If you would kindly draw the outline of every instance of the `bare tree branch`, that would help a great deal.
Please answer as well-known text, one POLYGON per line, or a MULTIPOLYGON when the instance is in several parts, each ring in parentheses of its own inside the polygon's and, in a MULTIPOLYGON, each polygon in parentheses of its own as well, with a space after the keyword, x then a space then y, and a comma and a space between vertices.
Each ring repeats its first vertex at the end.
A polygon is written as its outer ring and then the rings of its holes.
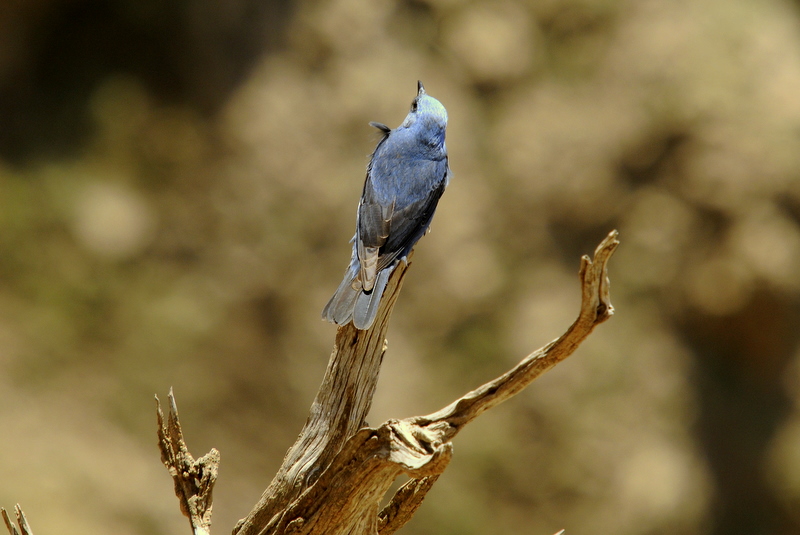
POLYGON ((440 475, 433 475, 415 479, 411 479, 400 488, 389 502, 378 515, 378 534, 383 535, 391 535, 411 519, 433 485, 438 479, 440 475))
POLYGON ((507 373, 487 383, 437 412, 429 415, 410 419, 410 423, 428 431, 436 433, 437 440, 445 441, 453 438, 461 428, 485 411, 503 402, 517 394, 543 373, 573 353, 592 331, 594 327, 610 318, 615 313, 610 301, 607 262, 619 244, 617 231, 612 231, 596 249, 594 261, 586 255, 582 256, 579 274, 582 287, 582 298, 581 309, 577 319, 561 337, 532 353, 507 373))
MULTIPOLYGON (((376 429, 365 427, 364 419, 370 407, 382 359, 386 350, 385 333, 407 266, 401 264, 389 280, 374 326, 362 332, 349 325, 338 328, 333 354, 308 419, 294 446, 288 451, 281 468, 249 516, 239 522, 233 533, 238 535, 304 534, 313 535, 378 534, 391 535, 411 518, 452 457, 452 438, 468 423, 487 410, 514 396, 547 370, 573 353, 597 325, 613 315, 606 264, 619 244, 615 230, 597 248, 593 259, 583 256, 579 270, 583 298, 578 318, 561 337, 526 357, 510 371, 472 391, 435 413, 401 420, 389 420, 376 429), (381 512, 377 508, 396 477, 403 473, 411 477, 381 512)), ((173 395, 170 391, 170 413, 167 425, 158 405, 159 439, 163 460, 173 477, 183 513, 189 516, 195 535, 209 534, 212 490, 220 457, 216 449, 195 462, 185 446, 173 395)))
POLYGON ((384 293, 377 316, 371 328, 365 331, 357 330, 351 323, 338 328, 334 347, 321 386, 311 408, 309 417, 297 440, 287 453, 279 471, 247 518, 241 520, 234 531, 238 535, 253 535, 264 532, 265 527, 276 523, 292 501, 313 484, 340 451, 347 440, 365 425, 365 419, 369 411, 386 347, 386 334, 391 313, 402 286, 408 264, 400 263, 391 276, 384 293))
POLYGON ((10 534, 11 535, 34 535, 27 521, 27 519, 19 504, 16 504, 14 508, 16 518, 19 529, 13 523, 10 519, 7 512, 4 508, 0 508, 0 513, 10 534))
MULTIPOLYGON (((304 442, 303 434, 318 435, 321 430, 309 429, 313 420, 318 426, 326 421, 315 408, 294 448, 287 455, 281 473, 314 474, 305 480, 307 486, 299 490, 301 480, 295 479, 295 487, 288 491, 279 488, 288 480, 276 478, 254 511, 239 528, 238 535, 295 533, 323 535, 393 533, 409 520, 438 475, 445 469, 452 455, 451 439, 468 423, 485 411, 517 394, 544 372, 573 353, 597 325, 614 314, 609 295, 607 263, 619 243, 615 230, 596 249, 594 259, 583 256, 579 274, 582 287, 582 302, 578 318, 561 337, 526 357, 513 369, 430 415, 386 422, 376 429, 362 428, 348 439, 326 467, 319 456, 311 456, 323 473, 309 472, 306 467, 292 464, 297 456, 294 449, 304 442), (377 510, 379 502, 395 478, 403 472, 414 479, 403 487, 380 514, 377 510), (282 501, 291 496, 298 496, 283 507, 270 506, 270 489, 282 491, 278 499, 282 501), (269 511, 261 517, 260 511, 269 511)), ((350 348, 358 344, 358 331, 339 328, 337 345, 317 399, 325 398, 328 378, 337 367, 337 355, 342 343, 351 340, 350 348)), ((380 318, 385 322, 395 299, 395 293, 380 318)), ((344 399, 333 405, 350 410, 353 404, 344 399)), ((363 360, 380 363, 380 359, 363 354, 363 360)), ((386 329, 384 322, 378 327, 382 336, 386 329)), ((353 391, 346 389, 341 393, 352 396, 353 391)), ((363 334, 369 338, 371 331, 363 334)))
POLYGON ((173 477, 175 492, 179 499, 181 510, 189 519, 195 535, 208 535, 210 531, 212 508, 212 492, 217 476, 220 459, 220 453, 214 448, 209 453, 196 460, 190 454, 184 440, 173 393, 171 388, 168 396, 170 407, 167 423, 165 423, 159 400, 156 395, 159 445, 162 461, 173 477))
POLYGON ((349 440, 316 482, 260 532, 264 534, 285 533, 334 535, 348 533, 375 534, 378 529, 378 505, 396 477, 404 472, 419 478, 440 474, 448 464, 452 455, 452 446, 448 443, 431 452, 418 450, 414 441, 402 436, 405 432, 400 422, 389 422, 376 429, 365 428, 359 431, 349 440))

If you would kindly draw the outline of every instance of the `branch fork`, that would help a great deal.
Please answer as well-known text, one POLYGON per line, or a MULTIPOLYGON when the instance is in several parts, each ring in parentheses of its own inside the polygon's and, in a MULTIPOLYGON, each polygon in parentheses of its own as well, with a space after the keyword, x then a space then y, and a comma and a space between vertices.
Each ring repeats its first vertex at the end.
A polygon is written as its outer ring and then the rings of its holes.
POLYGON ((171 388, 169 394, 169 411, 168 418, 165 422, 159 399, 156 395, 158 427, 158 439, 162 462, 167 468, 174 481, 175 493, 179 499, 181 511, 188 517, 195 535, 210 535, 213 487, 216 481, 220 459, 219 450, 213 449, 202 457, 196 460, 191 456, 186 445, 178 417, 177 405, 171 388))
MULTIPOLYGON (((317 482, 284 512, 291 517, 304 518, 303 527, 296 533, 313 534, 378 533, 387 535, 397 530, 410 519, 439 475, 444 471, 452 455, 451 441, 464 426, 485 411, 516 395, 543 373, 570 355, 597 325, 609 319, 614 312, 609 293, 610 285, 607 273, 607 263, 619 243, 615 230, 597 247, 593 261, 587 256, 582 257, 579 275, 582 286, 582 303, 578 318, 562 336, 529 355, 505 374, 466 394, 443 409, 428 415, 388 421, 376 429, 363 428, 350 438, 317 482), (347 524, 331 522, 331 518, 341 520, 338 509, 329 511, 319 505, 319 487, 325 489, 335 480, 337 488, 354 489, 347 494, 347 505, 367 514, 373 514, 369 509, 384 495, 374 490, 386 488, 402 472, 413 478, 394 495, 390 502, 378 515, 378 523, 361 532, 352 528, 369 523, 347 524), (314 503, 314 508, 305 508, 308 503, 314 503), (304 497, 315 497, 307 502, 304 497)), ((274 528, 258 532, 262 534, 284 533, 279 522, 274 528)))

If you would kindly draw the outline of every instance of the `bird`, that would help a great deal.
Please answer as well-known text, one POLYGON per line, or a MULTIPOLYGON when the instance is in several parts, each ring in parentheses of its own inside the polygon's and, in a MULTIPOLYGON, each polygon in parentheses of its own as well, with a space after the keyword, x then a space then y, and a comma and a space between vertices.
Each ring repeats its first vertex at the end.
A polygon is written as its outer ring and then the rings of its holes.
POLYGON ((417 94, 404 121, 395 130, 379 122, 369 123, 383 134, 368 162, 362 195, 358 205, 351 260, 340 285, 323 310, 322 319, 341 326, 351 322, 359 330, 369 329, 374 322, 384 290, 391 274, 400 261, 407 262, 407 257, 420 238, 427 233, 439 201, 450 180, 451 174, 445 140, 448 116, 445 107, 436 99, 428 95, 421 81, 417 85, 417 94))

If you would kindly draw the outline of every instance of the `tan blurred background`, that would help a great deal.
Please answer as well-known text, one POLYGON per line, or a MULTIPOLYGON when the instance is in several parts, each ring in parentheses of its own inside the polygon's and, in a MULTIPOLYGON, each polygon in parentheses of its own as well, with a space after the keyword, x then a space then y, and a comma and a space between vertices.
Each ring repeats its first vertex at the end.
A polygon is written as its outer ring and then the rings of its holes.
POLYGON ((395 313, 371 422, 429 412, 501 372, 566 329, 578 311, 578 260, 616 227, 623 243, 611 265, 612 297, 618 313, 569 358, 512 401, 490 412, 456 438, 454 460, 404 534, 611 534, 800 534, 800 2, 788 0, 625 1, 621 0, 431 1, 88 0, 11 0, 0 4, 0 506, 22 503, 37 534, 188 534, 156 447, 153 395, 174 386, 190 448, 197 456, 216 446, 223 458, 214 504, 214 532, 226 534, 259 497, 303 423, 326 364, 335 329, 318 318, 346 266, 366 160, 377 139, 371 119, 396 126, 405 116, 419 78, 450 112, 448 143, 454 175, 428 236, 421 241, 395 313))

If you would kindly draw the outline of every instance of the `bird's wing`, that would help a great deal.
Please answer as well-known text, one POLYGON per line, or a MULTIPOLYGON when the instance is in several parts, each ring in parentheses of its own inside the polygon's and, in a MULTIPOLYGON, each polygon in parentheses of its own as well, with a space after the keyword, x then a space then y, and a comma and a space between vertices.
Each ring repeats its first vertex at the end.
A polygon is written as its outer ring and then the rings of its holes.
POLYGON ((439 175, 430 189, 417 199, 401 207, 395 207, 388 223, 388 235, 381 247, 380 254, 377 263, 377 270, 380 270, 391 264, 400 257, 406 255, 416 242, 423 236, 431 221, 439 201, 446 187, 449 171, 446 159, 434 165, 434 171, 439 175))
POLYGON ((375 194, 370 181, 375 155, 391 134, 391 128, 381 123, 371 122, 370 125, 380 130, 383 134, 373 153, 368 166, 364 187, 357 211, 357 220, 355 240, 356 253, 360 264, 360 273, 358 278, 363 290, 368 292, 372 290, 377 274, 377 265, 380 247, 384 244, 389 232, 389 221, 394 208, 394 203, 388 206, 380 202, 375 194))
POLYGON ((394 201, 388 205, 382 204, 376 199, 371 188, 365 186, 365 191, 359 204, 356 241, 357 255, 360 262, 360 278, 364 291, 372 290, 379 268, 380 249, 386 243, 390 230, 390 223, 393 217, 395 205, 394 201))

